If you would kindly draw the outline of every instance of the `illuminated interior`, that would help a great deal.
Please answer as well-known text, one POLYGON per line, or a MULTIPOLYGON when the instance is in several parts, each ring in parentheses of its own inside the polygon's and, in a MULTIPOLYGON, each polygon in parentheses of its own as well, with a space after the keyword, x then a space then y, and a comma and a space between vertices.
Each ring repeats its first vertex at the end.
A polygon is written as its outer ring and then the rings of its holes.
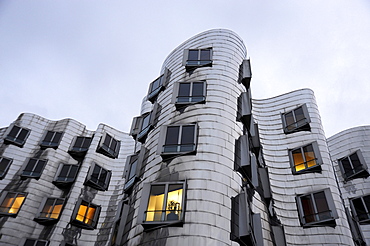
POLYGON ((300 148, 293 151, 292 152, 295 169, 297 172, 314 166, 317 164, 316 161, 312 146, 313 145, 309 145, 302 148, 303 149, 300 148), (302 153, 302 149, 303 151, 305 153, 302 153))
POLYGON ((94 216, 96 209, 95 207, 89 207, 87 203, 86 202, 82 202, 79 208, 76 218, 76 220, 80 221, 86 224, 91 225, 93 222, 94 216))
POLYGON ((19 209, 23 203, 25 198, 25 195, 23 194, 12 193, 8 193, 6 197, 1 205, 1 211, 6 212, 10 214, 17 214, 19 210, 19 209))

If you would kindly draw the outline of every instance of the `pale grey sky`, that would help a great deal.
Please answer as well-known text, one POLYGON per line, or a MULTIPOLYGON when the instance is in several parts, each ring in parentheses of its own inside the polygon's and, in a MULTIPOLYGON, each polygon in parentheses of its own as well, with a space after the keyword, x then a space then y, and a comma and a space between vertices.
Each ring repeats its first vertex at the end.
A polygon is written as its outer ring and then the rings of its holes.
POLYGON ((133 117, 139 115, 142 98, 146 95, 149 83, 159 75, 162 63, 168 54, 182 42, 198 33, 214 28, 225 28, 235 31, 245 42, 252 65, 252 97, 257 98, 267 98, 302 88, 312 88, 315 93, 326 134, 330 136, 340 131, 354 126, 370 124, 370 80, 368 74, 370 70, 370 2, 366 0, 320 0, 300 1, 295 0, 265 1, 242 0, 184 1, 130 1, 58 0, 52 1, 26 0, 22 1, 0 0, 0 83, 1 89, 0 106, 1 110, 0 127, 8 126, 22 112, 35 113, 51 120, 74 118, 93 130, 102 122, 123 131, 128 131, 133 117))

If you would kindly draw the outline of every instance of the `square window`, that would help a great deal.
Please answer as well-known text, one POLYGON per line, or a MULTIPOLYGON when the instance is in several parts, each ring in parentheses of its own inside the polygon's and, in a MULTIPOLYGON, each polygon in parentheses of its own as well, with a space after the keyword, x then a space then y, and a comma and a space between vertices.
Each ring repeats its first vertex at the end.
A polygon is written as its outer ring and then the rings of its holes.
POLYGON ((335 220, 338 216, 335 207, 334 202, 329 189, 326 189, 321 191, 317 191, 312 193, 300 195, 296 197, 298 210, 301 223, 303 227, 320 226, 336 226, 335 220))
POLYGON ((367 170, 367 166, 360 150, 358 150, 350 155, 340 159, 338 161, 343 177, 346 181, 351 180, 357 178, 365 178, 369 176, 369 174, 367 170))
POLYGON ((32 178, 39 179, 46 163, 47 163, 47 160, 40 159, 34 158, 30 158, 23 171, 21 175, 21 178, 25 179, 28 178, 32 178))
POLYGON ((150 102, 154 103, 154 102, 161 91, 163 91, 169 82, 171 74, 171 73, 166 67, 164 73, 165 74, 163 74, 155 80, 150 84, 148 93, 147 98, 150 102))
POLYGON ((19 192, 10 192, 4 191, 6 192, 3 192, 0 198, 0 215, 7 216, 16 217, 21 207, 22 206, 27 195, 27 193, 19 192))
POLYGON ((85 182, 84 184, 94 188, 101 191, 106 191, 108 188, 111 176, 111 171, 105 169, 98 165, 99 164, 94 163, 90 168, 85 182))
POLYGON ((177 109, 181 108, 185 105, 199 103, 205 103, 206 97, 206 82, 204 81, 195 81, 191 82, 179 82, 175 83, 174 88, 173 98, 172 100, 175 104, 177 108, 177 109))
POLYGON ((124 189, 125 193, 128 193, 136 182, 139 180, 140 174, 141 169, 144 155, 146 151, 145 147, 142 146, 140 152, 134 155, 128 156, 126 163, 124 172, 125 184, 124 189))
POLYGON ((45 240, 31 239, 26 239, 24 242, 23 246, 48 246, 49 244, 49 242, 45 240))
POLYGON ((49 131, 47 131, 47 132, 40 144, 41 147, 48 148, 57 148, 60 142, 61 138, 63 134, 63 132, 49 131))
POLYGON ((56 173, 56 175, 53 181, 53 184, 61 188, 69 187, 75 180, 76 177, 79 169, 79 167, 78 165, 68 164, 60 164, 56 173))
POLYGON ((365 195, 367 196, 363 196, 356 198, 350 199, 350 203, 352 208, 352 211, 356 220, 361 224, 370 224, 370 195, 365 195))
POLYGON ((89 148, 93 138, 89 137, 78 136, 74 138, 70 148, 68 152, 72 155, 79 157, 83 157, 85 155, 89 148))
POLYGON ((299 131, 310 131, 311 129, 309 123, 311 122, 306 104, 303 104, 303 105, 289 112, 282 114, 283 129, 285 134, 287 134, 299 131))
POLYGON ((97 149, 97 152, 105 155, 108 157, 113 158, 117 158, 119 153, 120 145, 120 141, 117 140, 113 138, 113 137, 106 133, 105 132, 101 138, 99 145, 97 149))
POLYGON ((12 162, 12 159, 3 157, 0 156, 0 180, 4 178, 12 162))
POLYGON ((157 123, 158 114, 160 113, 160 107, 158 103, 155 103, 151 112, 149 112, 137 117, 134 117, 133 120, 130 132, 130 135, 136 140, 142 143, 144 143, 145 142, 149 132, 154 128, 156 123, 157 123))
POLYGON ((97 225, 99 216, 100 215, 101 207, 92 203, 86 201, 82 199, 79 199, 76 205, 72 215, 71 224, 72 224, 81 228, 91 230, 95 229, 97 225))
POLYGON ((28 136, 29 136, 30 130, 26 129, 27 128, 22 128, 16 125, 13 125, 10 131, 6 137, 5 136, 4 142, 8 144, 13 144, 20 147, 23 147, 24 144, 28 136))
POLYGON ((209 48, 205 49, 188 49, 184 51, 184 64, 187 70, 191 70, 196 68, 199 67, 208 66, 212 66, 212 58, 213 54, 212 52, 212 48, 209 48))
POLYGON ((61 198, 44 198, 41 203, 41 205, 34 219, 37 222, 41 224, 45 224, 47 225, 56 223, 58 221, 62 211, 64 204, 65 199, 61 198))
POLYGON ((180 224, 182 225, 184 217, 185 193, 185 182, 172 182, 169 183, 144 184, 142 195, 142 202, 140 206, 139 213, 139 221, 142 221, 143 228, 149 228, 156 225, 161 224, 180 224))
POLYGON ((318 146, 316 142, 313 142, 313 143, 290 150, 289 151, 289 156, 293 174, 300 174, 310 172, 321 172, 321 167, 322 161, 320 153, 318 146))

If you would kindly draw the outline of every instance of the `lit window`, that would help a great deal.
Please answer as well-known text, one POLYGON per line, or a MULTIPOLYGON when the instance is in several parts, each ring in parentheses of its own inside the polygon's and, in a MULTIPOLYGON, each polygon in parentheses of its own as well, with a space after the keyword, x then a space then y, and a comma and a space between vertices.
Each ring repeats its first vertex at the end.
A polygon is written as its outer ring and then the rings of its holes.
POLYGON ((153 103, 156 99, 159 93, 164 90, 170 79, 171 72, 166 68, 163 75, 162 75, 155 80, 150 84, 148 93, 147 98, 149 101, 153 103))
POLYGON ((125 180, 126 182, 124 188, 125 192, 129 192, 129 191, 135 183, 139 180, 140 172, 142 165, 144 154, 146 150, 143 146, 138 154, 132 155, 127 158, 124 173, 125 180))
POLYGON ((358 150, 350 155, 338 160, 338 162, 344 178, 346 181, 357 178, 362 178, 370 176, 367 170, 367 166, 360 150, 358 150))
POLYGON ((181 82, 175 83, 174 88, 174 96, 173 100, 177 108, 182 107, 183 105, 199 103, 204 103, 206 99, 206 82, 204 81, 196 81, 192 82, 181 82))
POLYGON ((329 189, 324 190, 315 192, 308 194, 301 195, 296 197, 297 201, 297 205, 301 223, 303 227, 318 226, 322 225, 323 226, 327 225, 328 226, 335 226, 335 219, 338 218, 335 207, 334 202, 329 189))
POLYGON ((322 171, 320 166, 322 163, 321 156, 316 142, 311 143, 311 144, 294 149, 289 151, 289 155, 293 173, 298 174, 308 172, 318 172, 322 171))
POLYGON ((71 146, 69 150, 69 153, 72 155, 80 156, 84 156, 88 150, 90 146, 92 139, 91 137, 86 137, 78 136, 76 137, 75 137, 71 146))
POLYGON ((49 224, 56 223, 59 219, 64 203, 64 199, 62 198, 44 198, 42 202, 39 210, 34 220, 42 224, 49 224))
POLYGON ((357 197, 359 198, 354 198, 350 200, 353 214, 354 214, 356 220, 361 224, 370 224, 370 195, 366 195, 368 196, 357 197))
POLYGON ((23 245, 24 246, 48 246, 49 244, 49 242, 45 240, 31 239, 26 239, 23 245))
POLYGON ((12 159, 7 158, 3 157, 0 156, 0 180, 4 178, 12 162, 12 159))
POLYGON ((117 140, 113 138, 113 137, 106 133, 105 132, 103 136, 102 136, 101 140, 97 149, 97 152, 105 155, 111 158, 117 158, 119 153, 120 145, 120 141, 117 140))
POLYGON ((0 215, 5 215, 15 217, 18 213, 25 199, 27 194, 26 193, 16 192, 3 192, 3 193, 0 198, 0 215))
POLYGON ((23 128, 20 127, 14 124, 7 136, 5 137, 4 142, 7 143, 13 144, 18 146, 21 147, 23 146, 30 132, 30 130, 23 128))
POLYGON ((111 171, 105 169, 98 165, 99 164, 94 163, 90 168, 86 179, 85 184, 86 185, 90 186, 98 190, 104 191, 108 189, 109 184, 111 176, 111 171))
POLYGON ((63 132, 47 131, 46 135, 45 136, 40 145, 41 147, 48 148, 48 147, 53 148, 57 148, 61 139, 63 132))
POLYGON ((303 105, 289 112, 282 114, 283 129, 286 134, 295 132, 300 131, 310 131, 310 127, 309 123, 311 122, 306 104, 303 105))
POLYGON ((160 107, 158 103, 155 103, 151 112, 146 113, 140 116, 136 117, 133 118, 132 127, 131 125, 130 135, 136 140, 142 143, 144 143, 147 137, 149 132, 153 129, 157 121, 157 115, 160 111, 160 107))
POLYGON ((56 175, 53 182, 56 186, 62 187, 66 187, 70 185, 74 182, 78 172, 79 167, 78 165, 68 164, 60 164, 56 173, 56 175))
POLYGON ((207 66, 211 66, 212 64, 212 51, 211 47, 206 49, 189 49, 184 51, 184 59, 185 65, 188 70, 193 69, 197 67, 207 66))
POLYGON ((47 161, 48 160, 44 160, 35 158, 31 158, 28 162, 23 171, 21 175, 22 178, 34 178, 39 179, 46 163, 47 161))
POLYGON ((77 203, 74 211, 72 217, 71 223, 79 227, 86 229, 92 230, 96 228, 98 221, 98 220, 100 213, 101 207, 94 204, 88 202, 82 199, 79 199, 77 203))

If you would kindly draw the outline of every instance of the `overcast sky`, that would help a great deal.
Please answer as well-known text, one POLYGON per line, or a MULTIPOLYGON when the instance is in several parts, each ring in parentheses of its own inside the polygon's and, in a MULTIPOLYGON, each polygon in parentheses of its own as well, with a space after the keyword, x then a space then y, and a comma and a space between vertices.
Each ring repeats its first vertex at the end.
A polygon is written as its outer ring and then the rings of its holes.
POLYGON ((142 98, 146 95, 149 83, 159 75, 162 64, 167 55, 182 42, 199 33, 212 28, 225 28, 235 31, 245 42, 251 62, 253 76, 251 85, 253 98, 266 98, 303 88, 312 88, 315 93, 327 137, 353 126, 370 125, 370 0, 324 0, 301 1, 295 0, 263 1, 241 0, 134 1, 55 0, 51 1, 25 0, 21 1, 0 0, 0 127, 8 126, 22 112, 34 113, 52 120, 72 118, 86 125, 89 130, 96 130, 99 123, 104 123, 123 131, 129 131, 132 117, 139 115, 142 98))

